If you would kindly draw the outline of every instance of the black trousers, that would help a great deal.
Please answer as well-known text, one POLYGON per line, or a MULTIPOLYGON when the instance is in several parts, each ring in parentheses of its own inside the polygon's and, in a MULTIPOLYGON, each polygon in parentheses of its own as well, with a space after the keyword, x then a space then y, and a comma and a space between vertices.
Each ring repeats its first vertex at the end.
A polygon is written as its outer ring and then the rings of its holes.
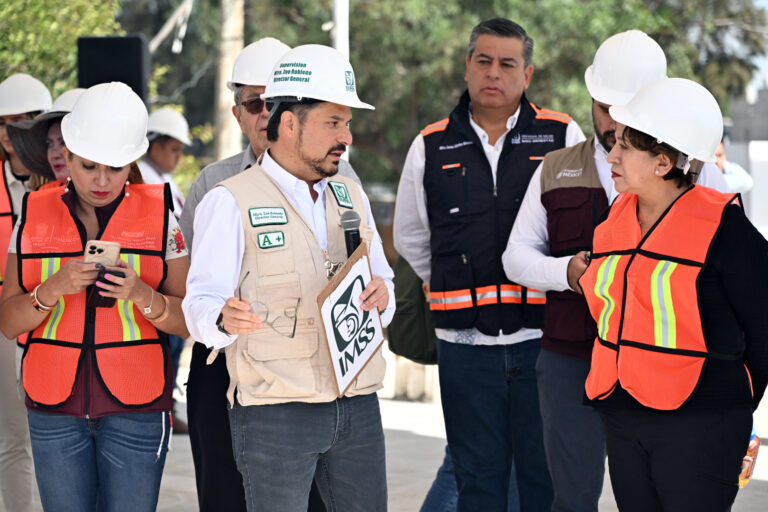
MULTIPOLYGON (((213 364, 205 365, 211 350, 197 341, 193 347, 189 376, 187 384, 187 410, 190 441, 194 465, 199 507, 201 512, 246 512, 247 508, 245 501, 242 477, 236 466, 233 455, 226 394, 229 384, 229 378, 223 352, 218 356, 213 364)), ((308 512, 325 512, 325 507, 313 481, 308 504, 308 512)))
POLYGON ((647 409, 600 409, 599 413, 605 425, 610 477, 618 508, 622 512, 725 512, 731 507, 738 491, 738 477, 749 440, 752 426, 752 411, 748 407, 723 410, 677 411, 664 412, 647 409))

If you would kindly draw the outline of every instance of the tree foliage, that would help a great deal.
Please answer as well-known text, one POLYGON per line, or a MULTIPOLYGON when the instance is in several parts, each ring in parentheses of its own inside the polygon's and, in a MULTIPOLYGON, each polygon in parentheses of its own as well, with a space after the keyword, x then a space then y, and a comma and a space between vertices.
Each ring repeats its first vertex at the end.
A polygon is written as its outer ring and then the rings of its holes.
POLYGON ((122 27, 115 21, 119 0, 101 0, 97 2, 90 0, 9 0, 0 3, 0 69, 4 78, 14 73, 27 73, 39 79, 48 86, 54 98, 66 90, 77 86, 77 38, 85 35, 102 36, 120 33, 122 27))

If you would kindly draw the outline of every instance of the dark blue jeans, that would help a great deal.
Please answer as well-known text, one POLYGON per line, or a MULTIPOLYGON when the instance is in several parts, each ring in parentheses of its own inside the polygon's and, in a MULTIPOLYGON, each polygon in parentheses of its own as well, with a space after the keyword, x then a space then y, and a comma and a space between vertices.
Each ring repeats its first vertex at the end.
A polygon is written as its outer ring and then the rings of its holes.
POLYGON ((152 512, 156 510, 160 485, 170 433, 169 412, 120 414, 91 419, 47 413, 29 410, 28 417, 35 470, 43 508, 48 511, 65 511, 152 512))
POLYGON ((514 459, 521 510, 528 512, 549 512, 553 498, 552 485, 545 459, 535 366, 540 349, 540 340, 536 339, 510 345, 490 346, 457 344, 438 340, 438 364, 445 426, 459 493, 458 512, 506 511, 511 468, 514 459))
MULTIPOLYGON (((454 471, 449 449, 446 445, 446 453, 443 461, 421 507, 420 512, 457 512, 458 493, 454 471)), ((521 512, 520 508, 515 469, 513 464, 510 480, 507 512, 521 512)))
POLYGON ((233 449, 238 468, 243 477, 246 503, 249 511, 306 512, 308 499, 313 478, 329 512, 386 512, 387 502, 384 437, 377 394, 355 397, 345 397, 326 403, 307 403, 295 402, 272 405, 243 406, 237 403, 229 412, 233 449))

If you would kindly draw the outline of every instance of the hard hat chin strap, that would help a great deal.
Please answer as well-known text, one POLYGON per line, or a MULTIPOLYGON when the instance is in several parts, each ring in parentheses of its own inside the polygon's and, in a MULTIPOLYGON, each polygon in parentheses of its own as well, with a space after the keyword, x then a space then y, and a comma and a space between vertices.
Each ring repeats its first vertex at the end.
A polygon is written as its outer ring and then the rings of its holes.
POLYGON ((676 166, 682 170, 685 175, 690 171, 691 162, 694 158, 692 156, 686 155, 681 152, 678 155, 676 166))

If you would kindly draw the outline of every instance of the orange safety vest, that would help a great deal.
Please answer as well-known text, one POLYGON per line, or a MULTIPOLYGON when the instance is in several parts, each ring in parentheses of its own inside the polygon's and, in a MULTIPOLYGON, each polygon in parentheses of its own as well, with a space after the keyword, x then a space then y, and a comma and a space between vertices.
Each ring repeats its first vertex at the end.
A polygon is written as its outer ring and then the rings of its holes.
MULTIPOLYGON (((135 408, 149 405, 162 397, 166 386, 166 337, 144 318, 139 308, 131 301, 120 300, 111 308, 86 307, 86 290, 79 293, 61 297, 52 311, 31 334, 22 360, 22 380, 27 395, 36 405, 52 407, 66 403, 74 388, 79 365, 87 357, 92 357, 93 369, 111 397, 122 406, 135 408)), ((61 197, 66 193, 62 187, 33 192, 25 198, 17 243, 20 274, 19 281, 28 292, 55 273, 71 259, 82 257, 86 240, 82 239, 71 213, 61 197)), ((169 204, 164 185, 131 185, 130 195, 123 198, 98 239, 119 242, 121 246, 120 258, 132 266, 143 282, 155 289, 159 288, 166 274, 165 253, 169 204)))
POLYGON ((48 182, 41 185, 37 190, 40 191, 47 190, 63 186, 64 184, 57 180, 53 180, 55 181, 48 182))
POLYGON ((726 208, 731 203, 739 204, 738 196, 723 194, 707 187, 694 186, 679 197, 643 238, 637 216, 637 195, 623 193, 616 200, 607 219, 595 229, 591 262, 579 282, 598 329, 598 336, 593 347, 591 367, 586 383, 587 397, 600 400, 611 394, 618 383, 642 405, 659 410, 675 410, 686 402, 699 384, 707 358, 716 356, 708 351, 703 331, 697 284, 700 273, 707 262, 710 249, 717 234, 726 208))
POLYGON ((6 269, 7 257, 7 249, 9 245, 12 234, 15 221, 10 194, 5 175, 5 162, 0 159, 0 245, 3 249, 3 253, 0 256, 0 289, 1 291, 6 269))

